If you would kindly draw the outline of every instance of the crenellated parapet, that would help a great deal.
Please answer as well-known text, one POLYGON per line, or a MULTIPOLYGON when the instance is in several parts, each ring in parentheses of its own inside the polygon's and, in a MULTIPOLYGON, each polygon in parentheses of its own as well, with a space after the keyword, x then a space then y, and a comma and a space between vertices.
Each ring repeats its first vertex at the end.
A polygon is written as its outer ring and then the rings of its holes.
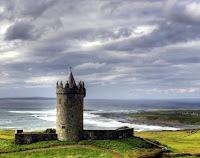
POLYGON ((57 82, 56 87, 56 94, 71 94, 69 93, 76 94, 83 94, 85 98, 86 93, 85 95, 85 93, 86 89, 85 91, 84 82, 82 81, 78 82, 78 84, 74 84, 72 88, 70 88, 68 80, 64 85, 62 81, 59 82, 57 82))

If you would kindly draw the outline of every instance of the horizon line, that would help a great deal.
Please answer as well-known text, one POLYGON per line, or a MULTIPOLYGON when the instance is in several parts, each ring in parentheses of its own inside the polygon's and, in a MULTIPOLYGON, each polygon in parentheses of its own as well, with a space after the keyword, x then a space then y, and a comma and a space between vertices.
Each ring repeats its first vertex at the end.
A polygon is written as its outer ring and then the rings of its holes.
MULTIPOLYGON (((200 99, 200 96, 199 98, 195 97, 195 98, 194 97, 188 98, 189 97, 185 98, 180 98, 180 97, 178 98, 131 98, 133 99, 129 98, 120 99, 118 98, 86 98, 87 101, 87 99, 89 100, 93 100, 91 99, 98 100, 175 100, 186 99, 200 99)), ((32 97, 0 97, 0 99, 56 99, 56 97, 39 97, 36 96, 32 97)))

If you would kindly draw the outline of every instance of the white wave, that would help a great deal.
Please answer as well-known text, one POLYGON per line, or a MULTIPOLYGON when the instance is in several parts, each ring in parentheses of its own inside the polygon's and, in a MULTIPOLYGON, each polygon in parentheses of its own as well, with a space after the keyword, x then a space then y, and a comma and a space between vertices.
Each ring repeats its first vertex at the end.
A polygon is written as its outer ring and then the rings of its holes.
POLYGON ((178 130, 178 128, 169 127, 155 126, 148 125, 142 124, 138 125, 140 124, 135 124, 119 122, 119 121, 113 119, 105 118, 98 116, 96 116, 95 119, 90 119, 84 118, 84 126, 88 127, 92 125, 99 129, 115 129, 123 126, 127 126, 131 128, 134 128, 135 131, 153 131, 170 130, 178 130))
MULTIPOLYGON (((178 128, 168 127, 157 126, 145 125, 146 124, 141 125, 128 123, 124 123, 113 119, 102 117, 97 113, 101 112, 103 111, 92 111, 92 113, 88 111, 84 111, 84 127, 88 129, 88 128, 99 129, 114 129, 118 128, 122 126, 127 126, 133 128, 134 128, 135 131, 152 131, 171 130, 178 130, 178 128)), ((32 117, 46 121, 55 122, 56 120, 56 109, 52 109, 54 110, 40 111, 8 111, 12 113, 27 114, 31 114, 32 117)), ((129 112, 126 110, 120 110, 120 112, 129 112)), ((132 110, 131 112, 135 111, 136 110, 132 110)))
MULTIPOLYGON (((54 115, 44 115, 40 114, 34 115, 30 115, 33 117, 47 121, 50 121, 55 122, 56 120, 56 113, 52 114, 54 115)), ((88 120, 98 117, 96 116, 100 116, 98 115, 92 114, 90 113, 84 112, 84 121, 85 119, 88 120)))
POLYGON ((32 115, 32 117, 33 117, 47 121, 55 122, 56 120, 56 115, 32 115))
POLYGON ((12 124, 12 121, 10 120, 2 120, 1 122, 0 120, 0 125, 3 125, 12 124))
POLYGON ((137 110, 113 110, 110 112, 119 113, 135 113, 139 111, 137 110))
POLYGON ((0 127, 0 129, 16 129, 16 127, 0 127))
MULTIPOLYGON (((170 130, 178 130, 178 128, 169 127, 155 126, 148 125, 142 124, 141 125, 128 123, 123 123, 113 119, 105 118, 102 117, 98 115, 85 112, 84 113, 84 127, 88 128, 92 127, 96 129, 115 129, 123 126, 127 126, 131 128, 134 128, 135 131, 153 131, 170 130)), ((46 121, 50 121, 55 122, 56 120, 56 115, 31 115, 33 116, 46 121)))
POLYGON ((92 114, 90 113, 84 112, 84 119, 89 119, 93 118, 100 117, 100 116, 96 114, 92 114))
POLYGON ((95 110, 97 111, 93 111, 91 112, 97 114, 100 113, 135 113, 139 111, 137 110, 95 110))
POLYGON ((56 114, 56 109, 52 109, 54 110, 40 111, 7 111, 11 113, 25 114, 56 114))

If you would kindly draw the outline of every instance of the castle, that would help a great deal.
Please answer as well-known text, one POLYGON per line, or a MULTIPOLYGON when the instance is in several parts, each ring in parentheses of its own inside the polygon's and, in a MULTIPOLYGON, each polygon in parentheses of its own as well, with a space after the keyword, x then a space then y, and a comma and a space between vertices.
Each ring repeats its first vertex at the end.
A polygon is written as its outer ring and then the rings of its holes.
POLYGON ((22 130, 17 130, 15 136, 15 144, 29 144, 35 142, 51 140, 72 141, 86 140, 90 139, 95 140, 118 139, 122 138, 131 137, 133 136, 133 128, 119 128, 115 130, 85 130, 83 127, 83 120, 84 98, 86 95, 86 90, 83 82, 79 81, 77 85, 70 69, 70 71, 68 79, 64 86, 62 81, 56 84, 56 106, 57 110, 56 117, 57 115, 56 124, 56 133, 47 134, 43 133, 25 132, 22 130))
POLYGON ((68 79, 68 80, 64 86, 63 85, 62 80, 59 84, 57 81, 56 90, 56 95, 57 101, 56 105, 57 109, 56 133, 58 134, 58 139, 61 140, 71 140, 76 141, 80 140, 80 137, 83 130, 83 100, 86 94, 86 91, 84 86, 84 82, 80 81, 77 85, 76 83, 72 73, 70 69, 70 73, 68 79))

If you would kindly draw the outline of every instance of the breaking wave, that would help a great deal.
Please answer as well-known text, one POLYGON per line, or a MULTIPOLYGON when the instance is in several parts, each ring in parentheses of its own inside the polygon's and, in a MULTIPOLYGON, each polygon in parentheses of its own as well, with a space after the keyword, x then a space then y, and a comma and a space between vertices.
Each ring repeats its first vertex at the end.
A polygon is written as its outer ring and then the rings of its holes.
MULTIPOLYGON (((157 126, 147 125, 143 124, 143 125, 127 123, 124 123, 117 120, 104 117, 103 117, 97 114, 100 112, 101 113, 104 111, 97 111, 85 110, 84 113, 84 129, 114 129, 118 128, 122 126, 127 126, 133 128, 134 128, 135 131, 150 131, 169 130, 178 130, 178 128, 168 127, 157 126)), ((9 111, 10 113, 27 114, 34 118, 39 119, 44 121, 53 122, 55 123, 56 119, 56 109, 52 109, 54 110, 38 111, 9 111)), ((127 112, 123 110, 119 112, 127 112)), ((132 112, 134 112, 133 110, 132 112)))

